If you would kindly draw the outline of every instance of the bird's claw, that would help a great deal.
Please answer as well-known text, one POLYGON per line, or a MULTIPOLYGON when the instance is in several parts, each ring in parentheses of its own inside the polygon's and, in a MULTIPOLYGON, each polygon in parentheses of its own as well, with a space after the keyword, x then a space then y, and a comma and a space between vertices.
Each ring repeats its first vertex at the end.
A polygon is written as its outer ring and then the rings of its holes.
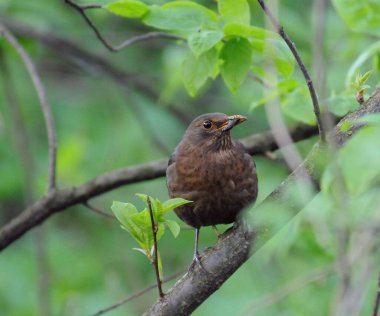
POLYGON ((194 263, 198 265, 203 272, 209 275, 213 274, 212 273, 206 270, 206 269, 202 263, 200 259, 200 257, 199 252, 195 252, 194 255, 193 263, 192 266, 194 263))

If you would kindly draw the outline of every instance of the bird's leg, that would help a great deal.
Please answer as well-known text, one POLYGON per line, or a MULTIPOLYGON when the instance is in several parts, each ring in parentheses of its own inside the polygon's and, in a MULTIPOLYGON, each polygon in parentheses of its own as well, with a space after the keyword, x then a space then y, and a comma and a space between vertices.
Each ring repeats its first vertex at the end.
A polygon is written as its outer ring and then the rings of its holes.
POLYGON ((194 261, 200 266, 201 270, 203 270, 205 273, 210 274, 204 267, 201 261, 200 261, 199 246, 199 238, 200 228, 196 228, 195 241, 194 261))

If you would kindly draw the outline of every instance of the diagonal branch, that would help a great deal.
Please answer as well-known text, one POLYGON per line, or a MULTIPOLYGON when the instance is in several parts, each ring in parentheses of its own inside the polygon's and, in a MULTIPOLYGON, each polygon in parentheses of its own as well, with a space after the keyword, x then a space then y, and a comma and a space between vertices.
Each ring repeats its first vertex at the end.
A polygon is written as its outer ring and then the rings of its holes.
MULTIPOLYGON (((271 217, 276 217, 276 212, 280 212, 283 219, 286 212, 287 218, 274 228, 265 227, 259 224, 253 231, 242 225, 235 227, 224 233, 215 246, 206 250, 202 257, 202 262, 207 270, 211 272, 208 276, 196 265, 186 274, 169 290, 164 298, 157 301, 144 315, 148 316, 152 315, 189 315, 222 285, 248 258, 254 254, 289 221, 307 205, 308 201, 304 199, 295 201, 289 199, 289 190, 297 187, 297 183, 306 177, 317 178, 317 166, 319 154, 325 149, 323 142, 318 142, 300 168, 296 169, 293 173, 254 210, 254 214, 272 213, 271 217), (307 171, 307 176, 302 172, 304 167, 307 171)), ((329 140, 334 139, 340 146, 355 133, 361 126, 355 125, 347 131, 341 131, 340 124, 347 121, 354 121, 366 114, 380 112, 380 89, 368 101, 365 106, 356 111, 349 114, 336 126, 329 136, 329 140)), ((316 192, 309 194, 309 202, 314 196, 316 192)))
POLYGON ((108 50, 112 52, 116 52, 121 50, 137 42, 146 41, 154 39, 173 39, 178 40, 183 38, 177 35, 165 33, 157 32, 152 32, 138 36, 128 39, 120 44, 115 46, 109 44, 107 40, 103 37, 98 29, 95 25, 87 15, 85 11, 88 9, 102 8, 102 5, 79 5, 71 0, 64 0, 65 4, 66 3, 80 13, 80 14, 88 25, 93 31, 98 39, 108 50))
POLYGON ((50 105, 46 95, 45 89, 35 66, 28 54, 14 36, 8 31, 6 27, 0 24, 0 34, 4 36, 7 41, 12 45, 17 52, 21 58, 31 78, 36 90, 41 108, 44 118, 47 131, 49 147, 49 179, 48 190, 53 192, 56 188, 56 153, 57 149, 56 138, 56 133, 54 121, 50 105))
MULTIPOLYGON (((112 171, 99 176, 88 182, 78 187, 73 187, 55 192, 51 192, 37 201, 0 229, 0 250, 4 249, 28 231, 41 223, 52 215, 69 207, 87 202, 91 198, 112 190, 123 185, 149 180, 164 176, 167 164, 167 160, 160 160, 134 166, 119 170, 112 171)), ((268 151, 274 150, 278 148, 271 132, 263 132, 265 133, 250 136, 241 140, 247 150, 251 155, 256 154, 264 155, 268 151)), ((315 127, 304 125, 299 125, 289 130, 295 141, 308 138, 316 133, 315 127)))
MULTIPOLYGON (((120 306, 125 304, 143 295, 148 292, 157 287, 157 283, 155 283, 151 285, 119 301, 107 307, 102 309, 91 315, 92 316, 99 316, 104 314, 119 307, 120 306)), ((175 273, 170 276, 166 278, 162 281, 163 284, 172 280, 173 280, 179 276, 184 272, 182 271, 175 273)))
POLYGON ((295 45, 293 41, 289 37, 285 31, 283 27, 272 13, 263 0, 258 0, 258 1, 264 12, 267 16, 275 28, 278 33, 284 40, 287 45, 291 51, 299 66, 302 72, 308 87, 310 95, 312 100, 314 112, 316 117, 320 136, 321 140, 324 141, 326 137, 320 112, 320 110, 317 95, 313 83, 305 65, 301 58, 295 45))

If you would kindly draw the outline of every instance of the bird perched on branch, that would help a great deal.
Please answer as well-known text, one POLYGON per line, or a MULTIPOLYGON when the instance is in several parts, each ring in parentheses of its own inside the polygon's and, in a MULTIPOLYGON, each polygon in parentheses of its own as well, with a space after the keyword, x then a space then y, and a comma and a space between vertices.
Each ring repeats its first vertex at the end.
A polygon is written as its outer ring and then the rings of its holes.
POLYGON ((246 117, 239 115, 228 116, 221 113, 211 113, 201 115, 193 120, 187 129, 183 138, 170 158, 166 172, 168 191, 171 198, 178 197, 189 200, 194 202, 178 207, 175 211, 179 218, 196 229, 194 260, 202 267, 198 249, 200 227, 221 224, 226 224, 234 222, 240 212, 250 203, 255 201, 258 193, 258 183, 255 164, 240 142, 231 139, 230 130, 235 126, 245 121, 246 117))

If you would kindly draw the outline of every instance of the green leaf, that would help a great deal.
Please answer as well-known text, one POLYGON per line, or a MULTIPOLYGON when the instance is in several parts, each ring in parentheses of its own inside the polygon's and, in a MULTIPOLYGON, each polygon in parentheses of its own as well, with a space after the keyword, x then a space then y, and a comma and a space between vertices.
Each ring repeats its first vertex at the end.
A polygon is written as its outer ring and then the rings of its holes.
POLYGON ((351 66, 348 72, 345 80, 345 84, 347 89, 354 80, 353 79, 356 73, 358 73, 358 69, 370 58, 380 53, 380 41, 378 41, 371 45, 361 53, 351 66))
POLYGON ((341 149, 338 154, 338 165, 341 166, 342 171, 348 192, 352 194, 352 196, 356 196, 368 190, 373 186, 373 182, 379 179, 380 173, 380 150, 378 149, 378 145, 380 137, 380 125, 370 125, 360 129, 341 149))
POLYGON ((139 193, 136 193, 135 196, 136 196, 142 200, 147 206, 148 204, 148 195, 139 193))
POLYGON ((165 227, 164 223, 160 222, 158 224, 157 236, 156 234, 157 241, 159 241, 163 235, 165 231, 165 227))
POLYGON ((192 203, 192 201, 180 198, 174 198, 168 200, 163 203, 163 213, 161 214, 165 214, 174 209, 180 206, 185 204, 192 203))
POLYGON ((163 270, 162 259, 159 251, 157 251, 158 264, 159 276, 159 277, 162 282, 163 276, 163 270))
POLYGON ((142 229, 147 231, 151 230, 152 224, 151 225, 150 211, 149 213, 148 209, 144 209, 144 210, 138 213, 131 216, 131 220, 133 220, 135 224, 139 226, 142 229))
POLYGON ((121 224, 124 229, 129 232, 134 239, 144 248, 145 245, 143 235, 141 230, 135 223, 131 218, 133 216, 138 213, 134 205, 128 203, 124 203, 116 201, 113 201, 111 208, 116 217, 121 224))
POLYGON ((260 39, 264 40, 270 38, 275 39, 279 39, 279 35, 277 33, 270 31, 264 29, 259 27, 238 23, 229 23, 224 26, 223 31, 224 29, 224 35, 227 37, 251 37, 256 39, 260 39))
POLYGON ((140 18, 144 16, 145 14, 149 12, 149 6, 142 2, 137 0, 121 0, 109 4, 104 6, 104 8, 108 10, 108 11, 117 15, 129 18, 140 18))
MULTIPOLYGON (((156 200, 150 197, 150 200, 153 213, 154 217, 155 221, 156 219, 157 207, 156 200)), ((136 193, 135 195, 141 199, 147 206, 148 208, 148 195, 144 194, 136 193)))
POLYGON ((180 231, 180 227, 178 223, 176 221, 172 220, 166 220, 165 222, 167 225, 169 229, 172 233, 175 239, 177 237, 180 231))
POLYGON ((158 215, 163 213, 163 205, 157 197, 155 201, 156 207, 156 212, 158 215))
POLYGON ((244 81, 250 69, 251 64, 252 60, 252 48, 249 41, 244 38, 237 37, 229 40, 223 47, 220 53, 220 59, 223 60, 223 64, 221 66, 221 72, 223 79, 227 86, 232 92, 236 92, 241 85, 244 81))
POLYGON ((266 40, 253 40, 252 43, 253 50, 256 51, 261 55, 265 54, 266 58, 273 59, 276 66, 278 72, 286 78, 290 77, 294 70, 294 62, 295 64, 294 58, 286 44, 282 39, 275 39, 271 38, 266 40))
POLYGON ((245 24, 250 24, 250 9, 247 0, 218 0, 218 10, 224 21, 231 23, 232 22, 240 23, 245 24))
POLYGON ((300 84, 297 80, 293 79, 287 79, 289 80, 282 81, 278 83, 277 88, 278 89, 272 89, 272 91, 268 93, 263 97, 257 101, 253 101, 250 107, 251 112, 252 111, 258 107, 261 106, 265 105, 265 104, 274 100, 277 98, 285 98, 292 92, 297 88, 301 85, 300 84))
POLYGON ((297 121, 302 122, 309 125, 316 125, 316 120, 308 88, 305 86, 303 86, 284 96, 283 101, 281 104, 281 107, 284 113, 297 121))
POLYGON ((193 8, 201 11, 208 15, 213 21, 217 21, 218 17, 218 16, 215 12, 211 10, 206 7, 194 2, 190 1, 172 1, 174 2, 169 2, 163 5, 162 6, 163 9, 174 8, 193 8))
POLYGON ((363 75, 361 77, 361 83, 363 84, 369 79, 372 74, 372 71, 368 71, 363 75))
POLYGON ((185 59, 182 65, 182 79, 186 88, 188 92, 191 96, 195 96, 198 92, 204 85, 208 78, 212 76, 215 70, 218 60, 217 50, 213 47, 212 49, 202 54, 198 57, 194 56, 194 54, 190 52, 185 59))
POLYGON ((133 248, 131 249, 139 252, 143 254, 148 257, 148 255, 144 249, 138 248, 133 248))
POLYGON ((168 7, 165 9, 159 6, 153 5, 150 9, 149 13, 144 16, 143 21, 145 24, 153 27, 159 29, 167 30, 190 31, 195 31, 200 30, 202 26, 207 25, 213 25, 214 23, 208 14, 196 7, 168 7))
MULTIPOLYGON (((152 227, 150 215, 149 211, 146 209, 142 210, 144 211, 138 213, 131 216, 131 220, 141 229, 144 242, 142 248, 147 249, 149 250, 153 245, 154 244, 152 227)), ((165 231, 165 225, 161 222, 155 222, 157 226, 158 227, 156 237, 158 242, 159 239, 160 240, 163 235, 165 231)))
POLYGON ((329 111, 338 116, 343 116, 349 112, 350 112, 358 108, 359 106, 358 102, 355 99, 354 95, 348 95, 342 94, 340 95, 336 95, 329 98, 328 97, 327 103, 329 111))
POLYGON ((333 3, 336 9, 349 28, 356 32, 368 34, 372 34, 378 36, 380 32, 380 1, 376 0, 363 0, 359 1, 355 0, 332 0, 333 3))
POLYGON ((189 46, 196 56, 198 56, 214 47, 223 37, 223 32, 219 31, 202 31, 191 34, 190 37, 189 35, 188 42, 189 46))

